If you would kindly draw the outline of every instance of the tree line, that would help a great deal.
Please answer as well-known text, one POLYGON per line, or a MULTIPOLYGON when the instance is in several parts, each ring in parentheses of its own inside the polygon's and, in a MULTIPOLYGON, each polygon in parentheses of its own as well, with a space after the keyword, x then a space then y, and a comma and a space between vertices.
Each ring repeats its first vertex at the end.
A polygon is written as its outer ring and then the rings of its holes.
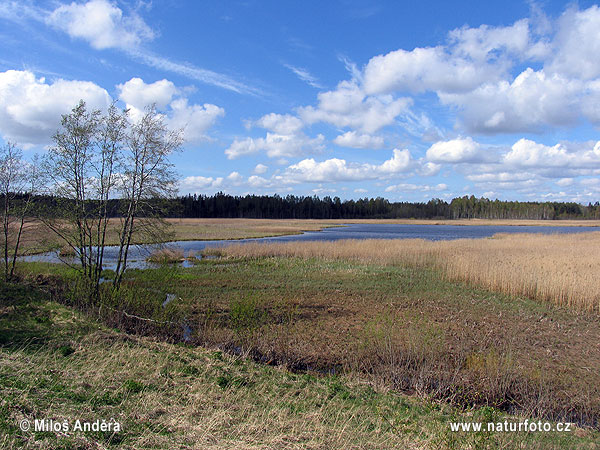
MULTIPOLYGON (((392 202, 381 197, 342 201, 339 197, 296 196, 262 195, 233 196, 222 192, 212 195, 193 195, 147 198, 144 204, 146 208, 139 211, 139 217, 192 218, 244 218, 267 219, 396 219, 400 218, 431 219, 524 219, 547 220, 572 219, 600 219, 600 202, 584 205, 574 202, 526 202, 491 200, 484 197, 466 196, 455 198, 448 202, 441 199, 432 199, 426 202, 392 202)), ((37 215, 60 218, 71 199, 58 197, 51 195, 38 195, 31 200, 30 211, 35 210, 37 215)), ((126 215, 127 202, 122 199, 113 198, 105 200, 104 205, 108 217, 117 218, 126 215)), ((100 200, 90 199, 87 204, 90 209, 98 209, 100 200)), ((15 195, 15 201, 25 201, 29 197, 15 195)))
POLYGON ((526 202, 493 200, 471 196, 457 197, 448 202, 441 199, 432 199, 427 202, 392 202, 381 197, 342 201, 339 197, 296 196, 290 195, 283 197, 278 195, 264 196, 253 195, 239 196, 218 193, 214 195, 191 195, 177 197, 162 207, 167 217, 202 218, 257 218, 280 219, 384 219, 406 218, 427 219, 456 219, 471 218, 494 219, 539 219, 543 220, 566 219, 600 219, 600 202, 585 206, 575 202, 526 202))

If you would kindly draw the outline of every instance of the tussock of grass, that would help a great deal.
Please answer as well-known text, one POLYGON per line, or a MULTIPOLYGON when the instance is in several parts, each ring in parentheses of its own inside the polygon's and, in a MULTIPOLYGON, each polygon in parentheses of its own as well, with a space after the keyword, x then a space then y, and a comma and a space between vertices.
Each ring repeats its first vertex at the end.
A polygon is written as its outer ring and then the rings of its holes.
POLYGON ((442 271, 449 279, 467 281, 496 291, 514 295, 521 295, 582 311, 600 312, 600 285, 597 281, 597 272, 600 265, 600 232, 587 233, 546 235, 538 234, 500 234, 491 239, 467 239, 433 242, 419 239, 401 240, 349 240, 330 242, 249 243, 208 250, 214 254, 236 257, 266 257, 277 256, 311 258, 315 257, 338 260, 346 259, 377 264, 408 264, 420 266, 432 266, 442 271))
POLYGON ((379 389, 347 377, 315 377, 264 366, 214 350, 179 346, 109 330, 66 307, 47 300, 45 294, 30 288, 4 286, 1 291, 3 298, 10 295, 15 301, 0 312, 0 447, 37 449, 92 448, 138 449, 173 448, 234 449, 320 449, 343 448, 370 449, 402 448, 419 449, 522 448, 540 449, 567 448, 597 448, 597 433, 579 429, 573 433, 451 433, 448 426, 449 421, 483 421, 520 420, 502 414, 490 407, 461 412, 434 402, 418 400, 379 389), (18 429, 20 419, 51 418, 57 420, 89 420, 113 418, 122 425, 121 433, 85 433, 23 432, 18 429))
POLYGON ((181 262, 185 259, 183 250, 179 249, 166 248, 162 248, 153 252, 147 259, 148 263, 149 262, 160 264, 169 264, 174 263, 181 262))

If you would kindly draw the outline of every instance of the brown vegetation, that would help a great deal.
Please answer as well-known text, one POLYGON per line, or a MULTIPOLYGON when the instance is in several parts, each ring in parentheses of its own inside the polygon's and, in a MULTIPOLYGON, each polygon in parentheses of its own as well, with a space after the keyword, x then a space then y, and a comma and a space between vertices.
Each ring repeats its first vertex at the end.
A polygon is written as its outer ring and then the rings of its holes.
POLYGON ((591 311, 600 311, 600 286, 597 282, 597 273, 600 261, 600 232, 587 233, 546 235, 536 234, 501 234, 489 239, 467 239, 433 242, 419 239, 401 240, 349 240, 329 242, 276 243, 272 244, 252 243, 227 246, 211 252, 231 256, 252 257, 277 256, 320 257, 330 259, 345 259, 388 264, 400 263, 439 268, 448 278, 470 282, 498 291, 514 295, 525 295, 529 297, 580 310, 591 311))

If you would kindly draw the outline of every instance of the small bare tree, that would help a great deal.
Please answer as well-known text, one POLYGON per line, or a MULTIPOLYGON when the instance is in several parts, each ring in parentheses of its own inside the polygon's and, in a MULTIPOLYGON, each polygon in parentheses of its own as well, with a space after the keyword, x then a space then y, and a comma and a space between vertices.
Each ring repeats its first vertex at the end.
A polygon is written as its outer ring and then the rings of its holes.
POLYGON ((91 294, 97 293, 101 273, 105 245, 110 215, 109 204, 110 197, 116 194, 115 189, 119 176, 119 158, 128 125, 126 114, 112 105, 104 116, 99 110, 89 111, 82 100, 69 114, 63 115, 60 129, 53 137, 55 144, 49 151, 45 163, 45 170, 48 175, 52 191, 56 196, 60 207, 53 214, 44 218, 47 226, 57 234, 75 254, 81 264, 80 269, 93 288, 91 294))
POLYGON ((104 115, 98 110, 88 111, 82 100, 69 114, 63 115, 60 129, 54 136, 55 146, 51 148, 45 161, 45 170, 48 174, 53 191, 61 205, 56 213, 44 219, 47 224, 74 252, 78 258, 83 275, 90 283, 90 296, 98 293, 110 217, 118 212, 109 210, 112 200, 118 199, 121 209, 120 213, 121 221, 117 230, 119 247, 114 288, 118 289, 127 266, 129 248, 134 242, 135 233, 156 229, 148 219, 157 215, 152 210, 156 199, 170 197, 175 191, 175 174, 168 157, 182 145, 182 132, 169 130, 162 115, 157 112, 154 106, 148 107, 140 120, 134 123, 129 119, 127 111, 119 111, 113 104, 104 115))
POLYGON ((118 289, 127 266, 128 251, 132 241, 133 234, 136 228, 149 230, 160 225, 155 221, 148 226, 147 219, 160 217, 154 210, 156 199, 172 197, 176 192, 176 175, 169 160, 169 156, 180 148, 183 143, 183 130, 169 130, 165 123, 163 116, 157 113, 154 105, 146 108, 144 115, 138 122, 132 125, 128 135, 126 148, 123 158, 124 174, 120 188, 121 197, 124 202, 124 210, 121 226, 119 250, 114 287, 118 289), (140 222, 140 216, 145 219, 140 222))
POLYGON ((3 198, 2 219, 2 238, 4 269, 4 277, 7 282, 13 278, 23 230, 28 216, 33 195, 37 192, 40 177, 37 168, 39 163, 36 157, 31 165, 22 160, 22 152, 14 142, 7 142, 0 150, 0 194, 3 198))

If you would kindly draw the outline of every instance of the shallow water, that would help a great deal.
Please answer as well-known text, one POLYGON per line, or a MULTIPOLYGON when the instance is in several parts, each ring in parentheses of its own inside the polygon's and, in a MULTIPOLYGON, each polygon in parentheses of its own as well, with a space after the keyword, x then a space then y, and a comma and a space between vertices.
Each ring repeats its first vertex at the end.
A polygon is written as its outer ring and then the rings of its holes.
MULTIPOLYGON (((248 242, 279 242, 302 241, 333 241, 343 239, 410 239, 419 238, 435 241, 468 238, 486 238, 498 233, 531 233, 554 234, 600 231, 599 227, 533 226, 503 226, 471 225, 467 226, 453 225, 423 225, 401 224, 350 224, 342 227, 326 228, 321 231, 311 231, 298 235, 225 241, 178 241, 161 244, 170 248, 183 250, 186 255, 196 253, 200 258, 200 252, 206 248, 248 242)), ((156 247, 142 246, 132 246, 129 251, 128 268, 141 268, 156 267, 156 264, 149 263, 145 260, 156 247)), ((77 262, 72 259, 60 258, 57 251, 23 257, 23 261, 60 262, 64 259, 68 262, 77 262)), ((106 247, 104 253, 104 269, 116 269, 116 259, 118 255, 118 247, 106 247)), ((193 264, 188 261, 183 261, 182 266, 187 267, 193 264)))

